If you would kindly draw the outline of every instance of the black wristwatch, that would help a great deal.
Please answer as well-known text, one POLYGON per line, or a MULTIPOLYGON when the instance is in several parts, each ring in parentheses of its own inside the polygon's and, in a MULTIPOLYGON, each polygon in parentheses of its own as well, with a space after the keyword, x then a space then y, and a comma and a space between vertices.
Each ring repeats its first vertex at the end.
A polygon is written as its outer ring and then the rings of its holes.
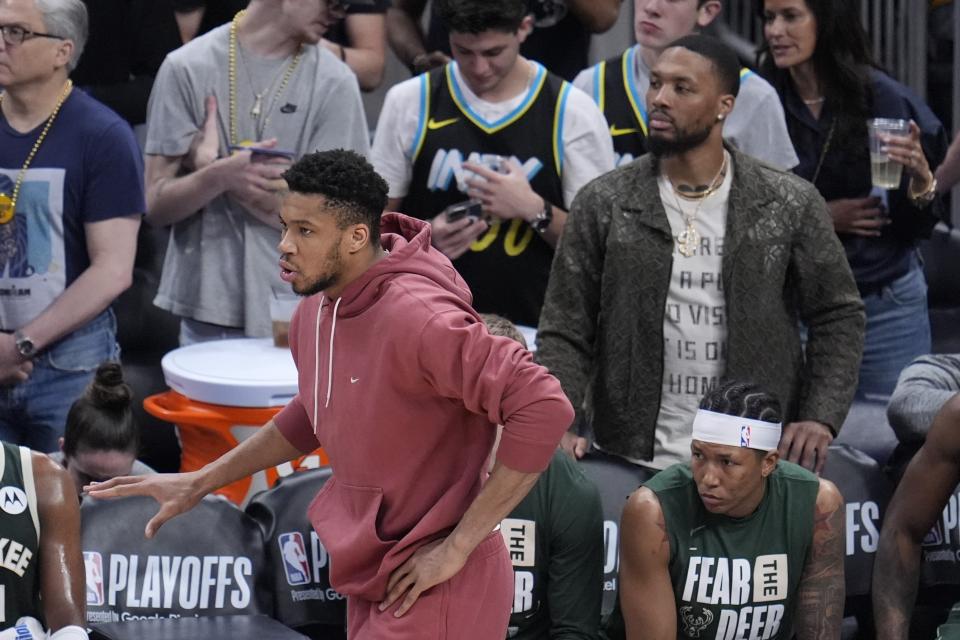
POLYGON ((23 334, 19 329, 14 332, 15 347, 21 356, 28 359, 31 358, 35 355, 36 349, 35 345, 32 339, 23 334))
POLYGON ((544 233, 549 227, 553 218, 553 206, 544 198, 544 209, 528 224, 535 230, 540 233, 544 233))

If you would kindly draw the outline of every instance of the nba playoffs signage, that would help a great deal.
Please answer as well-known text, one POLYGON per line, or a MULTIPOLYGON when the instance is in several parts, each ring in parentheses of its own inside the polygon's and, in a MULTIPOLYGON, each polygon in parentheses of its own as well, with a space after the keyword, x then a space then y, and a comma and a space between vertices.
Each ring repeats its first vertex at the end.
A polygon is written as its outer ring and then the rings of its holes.
POLYGON ((259 582, 266 573, 262 539, 257 525, 233 504, 221 498, 210 497, 189 512, 164 524, 152 540, 145 539, 141 531, 156 511, 156 503, 150 499, 126 499, 113 502, 87 501, 82 508, 82 543, 86 577, 87 620, 91 623, 150 619, 261 613, 271 613, 269 595, 259 582))
POLYGON ((922 545, 921 586, 952 585, 960 584, 960 487, 957 487, 951 495, 940 515, 924 539, 922 545))
POLYGON ((106 558, 98 552, 87 551, 83 552, 86 574, 86 600, 89 611, 88 622, 120 621, 162 617, 174 618, 203 613, 210 615, 247 610, 251 606, 253 583, 253 560, 248 557, 224 556, 178 556, 107 554, 106 558), (108 610, 98 611, 102 607, 108 610))
POLYGON ((273 595, 273 616, 290 627, 305 625, 326 625, 343 628, 346 612, 346 598, 331 587, 329 580, 330 557, 306 517, 307 508, 331 474, 329 467, 295 474, 281 479, 274 488, 256 495, 245 511, 262 527, 267 574, 266 580, 273 595))

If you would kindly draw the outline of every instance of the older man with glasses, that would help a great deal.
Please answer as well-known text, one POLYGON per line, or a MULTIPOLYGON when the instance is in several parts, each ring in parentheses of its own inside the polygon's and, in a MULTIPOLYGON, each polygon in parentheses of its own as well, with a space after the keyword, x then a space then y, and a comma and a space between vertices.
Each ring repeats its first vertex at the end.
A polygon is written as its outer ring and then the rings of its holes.
POLYGON ((84 390, 99 363, 118 357, 115 319, 108 306, 131 282, 138 226, 145 207, 141 156, 130 127, 115 114, 73 86, 67 75, 75 68, 87 38, 87 12, 81 0, 0 0, 0 125, 0 403, 0 438, 45 452, 56 450, 70 404, 84 390))

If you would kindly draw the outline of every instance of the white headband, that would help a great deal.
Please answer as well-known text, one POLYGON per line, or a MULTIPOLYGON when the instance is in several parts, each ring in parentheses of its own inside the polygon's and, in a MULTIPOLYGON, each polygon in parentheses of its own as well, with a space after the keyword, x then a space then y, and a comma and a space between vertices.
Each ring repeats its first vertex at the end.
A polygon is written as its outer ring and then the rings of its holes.
POLYGON ((768 422, 699 409, 693 422, 692 435, 693 439, 709 443, 768 451, 778 448, 781 432, 781 424, 768 422))

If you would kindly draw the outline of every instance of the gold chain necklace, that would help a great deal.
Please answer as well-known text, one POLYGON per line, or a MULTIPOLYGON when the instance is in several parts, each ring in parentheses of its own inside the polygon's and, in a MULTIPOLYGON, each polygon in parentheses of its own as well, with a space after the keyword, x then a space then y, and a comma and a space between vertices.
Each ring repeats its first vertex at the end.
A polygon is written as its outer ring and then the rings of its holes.
MULTIPOLYGON (((14 218, 17 202, 22 184, 28 169, 49 131, 61 108, 72 90, 72 81, 68 79, 51 114, 48 118, 44 127, 22 166, 16 179, 12 196, 0 191, 0 224, 6 224, 14 218)), ((0 105, 1 105, 6 92, 0 94, 0 105)))
MULTIPOLYGON (((691 214, 687 214, 681 204, 675 188, 673 188, 674 197, 679 212, 684 216, 685 228, 676 237, 676 242, 679 253, 685 257, 692 257, 700 244, 701 234, 693 227, 701 206, 708 196, 718 189, 721 182, 721 177, 725 175, 727 164, 727 156, 725 152, 721 167, 708 188, 704 197, 699 199, 696 206, 691 214)), ((672 181, 668 180, 672 186, 672 181)))
MULTIPOLYGON (((241 20, 246 15, 246 10, 240 10, 234 17, 231 24, 229 35, 228 63, 230 123, 230 145, 251 146, 253 141, 246 140, 238 142, 237 87, 237 62, 238 48, 237 31, 241 20)), ((258 122, 262 111, 262 94, 255 94, 255 102, 250 114, 256 119, 255 125, 257 136, 261 140, 265 130, 271 113, 278 100, 283 93, 289 81, 301 60, 303 49, 301 44, 284 73, 280 84, 269 105, 262 123, 258 122)))
POLYGON ((674 194, 675 194, 684 200, 693 202, 705 199, 711 195, 719 188, 720 183, 713 187, 709 187, 703 191, 693 192, 687 192, 680 189, 671 183, 674 194))

